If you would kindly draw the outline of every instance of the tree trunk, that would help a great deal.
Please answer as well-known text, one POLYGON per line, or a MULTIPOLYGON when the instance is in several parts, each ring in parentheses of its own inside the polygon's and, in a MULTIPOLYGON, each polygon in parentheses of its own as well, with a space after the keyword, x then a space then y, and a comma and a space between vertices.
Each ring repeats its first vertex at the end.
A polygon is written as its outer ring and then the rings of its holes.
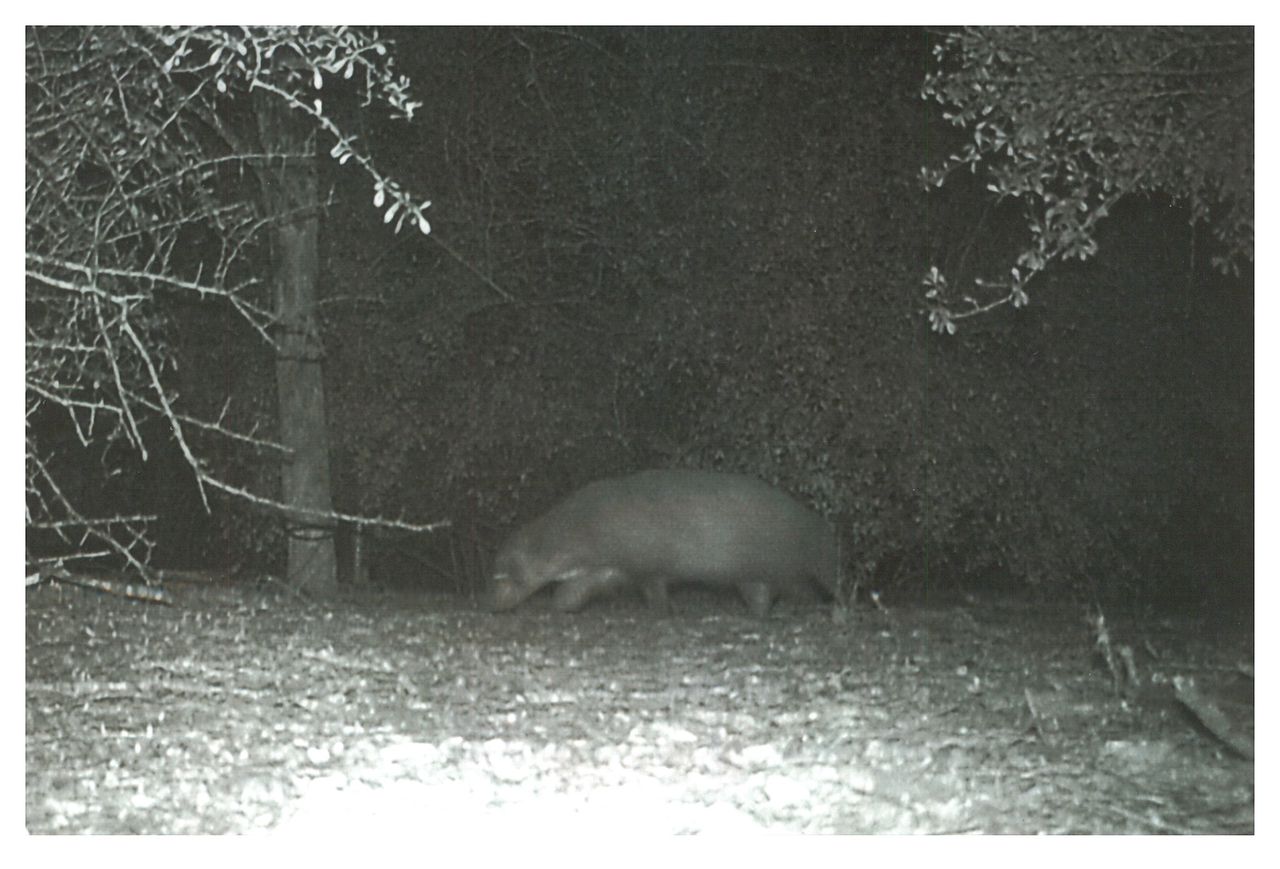
POLYGON ((337 573, 332 521, 318 515, 332 511, 328 436, 321 363, 323 352, 316 315, 319 203, 315 167, 315 144, 306 120, 273 95, 259 92, 254 99, 263 151, 271 156, 262 171, 264 203, 271 219, 278 350, 276 369, 281 443, 291 452, 282 465, 282 501, 297 512, 285 513, 288 530, 288 579, 294 586, 322 594, 337 590, 337 573))

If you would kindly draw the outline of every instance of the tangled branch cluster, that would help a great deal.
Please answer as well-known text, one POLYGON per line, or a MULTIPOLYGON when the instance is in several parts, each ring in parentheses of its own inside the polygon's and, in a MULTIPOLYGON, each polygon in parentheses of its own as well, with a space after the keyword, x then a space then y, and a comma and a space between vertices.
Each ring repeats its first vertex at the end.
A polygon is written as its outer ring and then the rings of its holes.
POLYGON ((399 225, 407 219, 429 232, 421 204, 384 178, 327 111, 319 95, 326 76, 356 81, 365 97, 409 118, 418 105, 409 99, 407 80, 394 74, 387 46, 373 34, 345 28, 206 28, 62 27, 28 29, 26 36, 26 480, 28 528, 56 533, 72 551, 83 551, 91 539, 140 567, 151 551, 144 516, 86 516, 60 479, 89 471, 41 441, 50 419, 61 415, 82 445, 105 449, 119 443, 146 459, 145 420, 161 420, 190 465, 207 508, 209 487, 232 491, 202 463, 191 435, 196 430, 260 448, 274 445, 254 434, 234 432, 219 419, 201 419, 185 414, 169 382, 173 364, 169 335, 171 303, 181 295, 230 306, 265 342, 272 342, 271 296, 259 278, 266 220, 258 203, 256 168, 264 158, 255 141, 250 91, 262 91, 307 114, 334 142, 329 153, 344 163, 352 157, 373 179, 376 201, 399 225), (278 52, 291 62, 271 63, 278 52))

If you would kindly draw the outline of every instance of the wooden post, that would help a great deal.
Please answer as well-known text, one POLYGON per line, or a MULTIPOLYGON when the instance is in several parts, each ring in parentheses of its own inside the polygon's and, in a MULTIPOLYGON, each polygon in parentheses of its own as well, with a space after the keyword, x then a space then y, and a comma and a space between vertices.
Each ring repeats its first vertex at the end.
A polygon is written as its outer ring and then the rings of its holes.
MULTIPOLYGON (((305 117, 270 92, 255 93, 255 105, 262 147, 268 158, 261 173, 265 209, 272 222, 271 241, 279 349, 276 364, 281 443, 292 452, 282 465, 282 500, 287 506, 308 511, 285 514, 289 528, 287 579, 297 587, 321 594, 331 593, 338 587, 333 523, 314 514, 332 511, 329 445, 322 373, 323 349, 316 318, 318 254, 319 200, 316 176, 314 130, 305 117)), ((282 66, 290 62, 278 52, 275 61, 282 66)))

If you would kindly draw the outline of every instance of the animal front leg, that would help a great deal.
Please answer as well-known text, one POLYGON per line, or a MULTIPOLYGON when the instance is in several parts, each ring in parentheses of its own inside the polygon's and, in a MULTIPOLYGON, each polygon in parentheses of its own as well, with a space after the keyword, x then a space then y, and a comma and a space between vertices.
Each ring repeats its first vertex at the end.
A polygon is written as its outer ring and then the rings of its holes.
POLYGON ((604 568, 598 570, 582 572, 562 582, 556 590, 553 599, 554 606, 561 611, 570 612, 578 611, 591 599, 599 595, 619 588, 627 584, 628 576, 617 568, 604 568))
POLYGON ((667 581, 661 577, 647 579, 642 586, 644 595, 649 608, 652 612, 665 615, 671 613, 671 607, 667 591, 667 581))
POLYGON ((739 585, 740 593, 746 602, 751 614, 757 618, 763 619, 768 616, 773 601, 774 593, 773 587, 767 582, 744 582, 739 585))

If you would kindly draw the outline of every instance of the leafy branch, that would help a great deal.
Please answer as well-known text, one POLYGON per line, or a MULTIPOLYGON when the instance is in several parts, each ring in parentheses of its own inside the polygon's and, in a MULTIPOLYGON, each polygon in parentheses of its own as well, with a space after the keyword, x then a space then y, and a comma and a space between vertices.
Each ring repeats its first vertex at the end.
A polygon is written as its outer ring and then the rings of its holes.
POLYGON ((976 281, 974 293, 955 295, 935 265, 924 279, 932 329, 952 335, 956 321, 1008 304, 1020 307, 1028 303, 1027 285, 1055 261, 1091 258, 1098 250, 1095 231, 1120 200, 1133 194, 1161 192, 1189 204, 1192 222, 1208 222, 1221 249, 1212 264, 1224 272, 1237 272, 1241 261, 1253 259, 1253 199, 1252 28, 1042 28, 971 28, 945 35, 933 48, 938 69, 926 78, 921 97, 942 104, 944 118, 972 139, 938 165, 920 170, 925 188, 940 188, 957 170, 985 168, 988 191, 998 199, 1020 202, 1030 238, 1010 270, 1010 280, 976 281))

